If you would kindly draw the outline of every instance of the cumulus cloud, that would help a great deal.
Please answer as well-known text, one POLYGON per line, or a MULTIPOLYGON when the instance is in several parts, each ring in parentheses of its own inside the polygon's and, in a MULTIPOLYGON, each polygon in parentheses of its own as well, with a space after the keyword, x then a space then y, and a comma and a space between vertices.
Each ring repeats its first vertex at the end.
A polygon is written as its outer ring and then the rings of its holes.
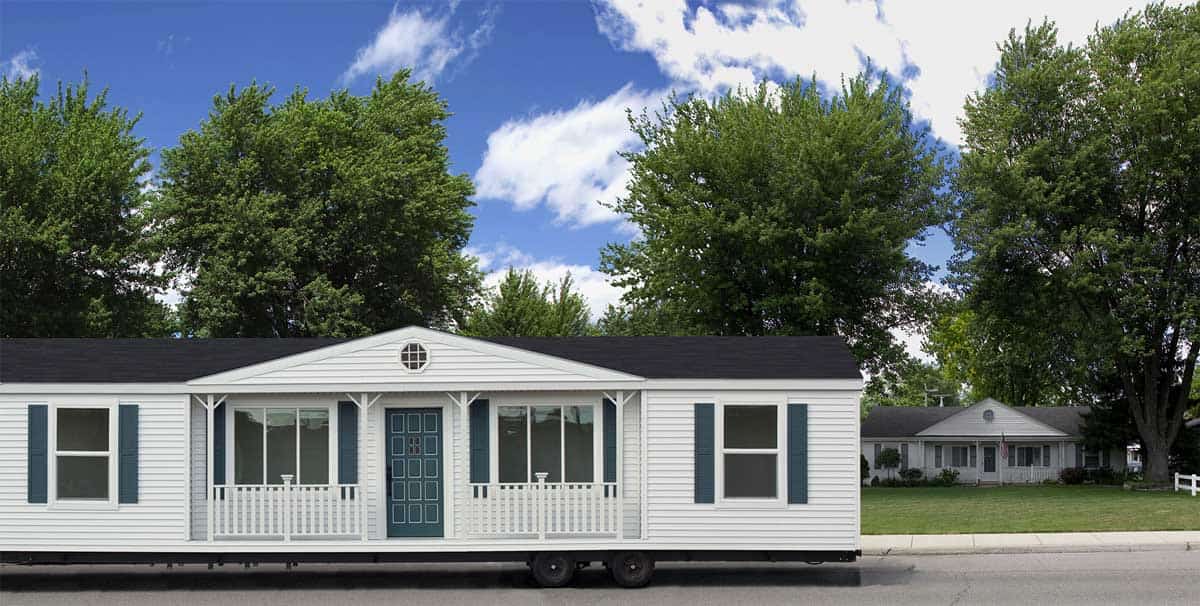
POLYGON ((559 282, 567 273, 571 275, 576 288, 588 302, 592 319, 596 320, 602 315, 609 304, 617 303, 623 293, 622 289, 611 284, 608 280, 608 276, 587 265, 571 264, 555 258, 540 259, 509 245, 502 243, 489 249, 469 248, 466 253, 478 259, 479 267, 486 273, 484 282, 487 287, 495 287, 499 284, 508 268, 512 267, 519 270, 526 269, 531 270, 540 282, 559 282))
POLYGON ((354 60, 342 75, 342 80, 347 83, 365 75, 388 74, 402 68, 411 68, 415 79, 433 82, 456 58, 462 63, 469 62, 490 40, 498 10, 494 5, 487 5, 479 14, 479 23, 468 35, 452 26, 451 20, 458 5, 453 2, 447 11, 439 15, 419 9, 401 11, 399 5, 394 5, 386 22, 369 43, 358 50, 354 60))
POLYGON ((475 176, 479 196, 484 199, 507 199, 519 210, 528 210, 543 204, 551 209, 560 223, 577 226, 584 226, 620 220, 616 214, 601 204, 612 201, 623 193, 629 179, 628 164, 617 152, 633 149, 639 142, 627 125, 626 108, 636 112, 659 103, 665 93, 638 91, 631 85, 627 85, 600 101, 584 100, 571 108, 508 121, 489 135, 483 161, 475 176))
POLYGON ((913 109, 918 116, 929 120, 936 135, 956 146, 963 140, 957 123, 965 97, 983 86, 998 56, 996 45, 1012 29, 1048 18, 1058 24, 1061 41, 1081 44, 1098 23, 1107 24, 1146 3, 1138 0, 1096 0, 1086 3, 1053 3, 1040 0, 900 2, 896 0, 830 2, 826 0, 776 0, 753 6, 727 5, 689 7, 684 0, 599 0, 596 12, 597 27, 622 50, 651 53, 664 74, 679 84, 708 94, 764 78, 817 77, 835 86, 843 75, 855 75, 869 59, 874 66, 902 79, 912 94, 913 109))
POLYGON ((36 51, 28 48, 17 53, 8 59, 0 62, 0 73, 10 79, 27 79, 39 73, 39 69, 36 65, 38 58, 36 51))

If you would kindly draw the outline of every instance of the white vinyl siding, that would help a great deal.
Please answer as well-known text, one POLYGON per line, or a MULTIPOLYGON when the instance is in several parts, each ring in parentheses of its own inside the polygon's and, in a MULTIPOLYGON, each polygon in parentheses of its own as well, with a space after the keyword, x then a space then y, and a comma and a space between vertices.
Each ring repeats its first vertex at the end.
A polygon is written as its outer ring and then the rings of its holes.
POLYGON ((61 545, 120 545, 131 546, 181 542, 187 537, 187 464, 186 457, 188 405, 186 395, 141 395, 135 396, 4 396, 0 401, 0 543, 5 549, 61 545), (116 504, 106 507, 74 507, 66 501, 51 505, 26 503, 28 423, 27 405, 31 403, 50 403, 65 407, 75 404, 126 403, 139 405, 139 484, 138 503, 116 504))
POLYGON ((774 546, 779 548, 845 550, 855 549, 858 541, 859 439, 859 395, 857 391, 805 391, 737 393, 718 391, 653 391, 648 392, 648 451, 647 455, 648 539, 653 542, 719 546, 774 546), (768 399, 781 403, 808 403, 808 447, 809 469, 808 504, 760 505, 694 504, 694 404, 698 402, 761 401, 768 399))

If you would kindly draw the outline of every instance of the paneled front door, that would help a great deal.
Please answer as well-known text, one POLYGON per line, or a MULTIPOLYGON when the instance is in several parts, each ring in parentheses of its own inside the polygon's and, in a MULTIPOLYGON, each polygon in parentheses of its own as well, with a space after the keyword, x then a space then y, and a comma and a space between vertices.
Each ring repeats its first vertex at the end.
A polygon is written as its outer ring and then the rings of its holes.
POLYGON ((386 409, 387 461, 388 537, 443 537, 444 481, 442 470, 442 410, 437 408, 386 409))

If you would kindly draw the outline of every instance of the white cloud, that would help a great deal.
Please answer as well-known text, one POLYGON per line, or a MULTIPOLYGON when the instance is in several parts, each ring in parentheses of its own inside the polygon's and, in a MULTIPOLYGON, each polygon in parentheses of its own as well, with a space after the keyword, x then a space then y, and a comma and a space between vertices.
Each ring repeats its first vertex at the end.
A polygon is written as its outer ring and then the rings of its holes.
POLYGON ((527 269, 533 272, 540 282, 558 282, 569 272, 577 290, 588 300, 592 321, 602 316, 607 306, 618 302, 624 290, 609 283, 608 276, 587 265, 565 263, 558 259, 538 259, 523 251, 502 243, 490 249, 469 248, 466 252, 479 260, 479 267, 486 272, 485 285, 492 288, 499 284, 508 268, 527 269))
POLYGON ((600 203, 612 201, 623 193, 629 178, 628 164, 617 152, 633 149, 638 143, 637 137, 630 131, 626 116, 626 108, 638 112, 661 101, 665 93, 639 91, 628 84, 601 101, 586 100, 567 110, 558 110, 531 117, 510 120, 489 135, 483 160, 475 178, 480 198, 509 200, 518 210, 528 210, 543 204, 551 209, 560 223, 583 226, 620 220, 618 216, 600 203))
POLYGON ((458 3, 451 3, 448 10, 440 16, 418 9, 401 12, 398 5, 393 6, 387 21, 370 43, 359 49, 353 62, 342 75, 343 82, 350 82, 364 75, 389 74, 401 68, 411 68, 415 79, 432 82, 456 59, 461 63, 469 62, 481 48, 490 41, 498 9, 488 4, 480 13, 480 22, 470 34, 465 36, 451 25, 451 20, 458 3))
POLYGON ((599 0, 596 25, 622 50, 652 53, 662 72, 677 83, 706 93, 751 83, 757 78, 808 77, 814 73, 826 83, 836 85, 842 76, 856 74, 868 57, 875 66, 897 76, 905 75, 916 115, 929 120, 935 133, 954 146, 962 142, 958 122, 965 97, 983 86, 999 55, 995 45, 1011 30, 1048 17, 1057 23, 1061 42, 1082 43, 1098 22, 1104 25, 1145 4, 1144 0, 1095 0, 1088 2, 1045 2, 1041 0, 900 2, 893 0, 831 2, 827 0, 776 0, 752 7, 731 5, 688 7, 684 0, 599 0))
POLYGON ((34 65, 38 59, 36 51, 28 48, 17 53, 8 59, 0 62, 0 73, 10 79, 27 79, 39 73, 39 68, 34 65))

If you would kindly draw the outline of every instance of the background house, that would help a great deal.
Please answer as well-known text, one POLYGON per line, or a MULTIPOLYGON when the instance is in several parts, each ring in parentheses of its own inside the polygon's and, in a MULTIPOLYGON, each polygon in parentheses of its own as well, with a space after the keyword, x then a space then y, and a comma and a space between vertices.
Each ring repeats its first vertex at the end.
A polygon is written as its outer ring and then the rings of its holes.
POLYGON ((1087 407, 1011 407, 990 397, 968 407, 874 407, 861 425, 862 451, 871 469, 871 476, 887 477, 889 472, 877 463, 883 449, 894 448, 901 453, 901 468, 920 468, 928 478, 947 468, 958 470, 961 483, 1034 483, 1058 478, 1062 468, 1077 467, 1089 469, 1110 468, 1116 471, 1125 470, 1125 453, 1118 449, 1107 451, 1088 449, 1082 443, 1083 416, 1091 409, 1087 407))

